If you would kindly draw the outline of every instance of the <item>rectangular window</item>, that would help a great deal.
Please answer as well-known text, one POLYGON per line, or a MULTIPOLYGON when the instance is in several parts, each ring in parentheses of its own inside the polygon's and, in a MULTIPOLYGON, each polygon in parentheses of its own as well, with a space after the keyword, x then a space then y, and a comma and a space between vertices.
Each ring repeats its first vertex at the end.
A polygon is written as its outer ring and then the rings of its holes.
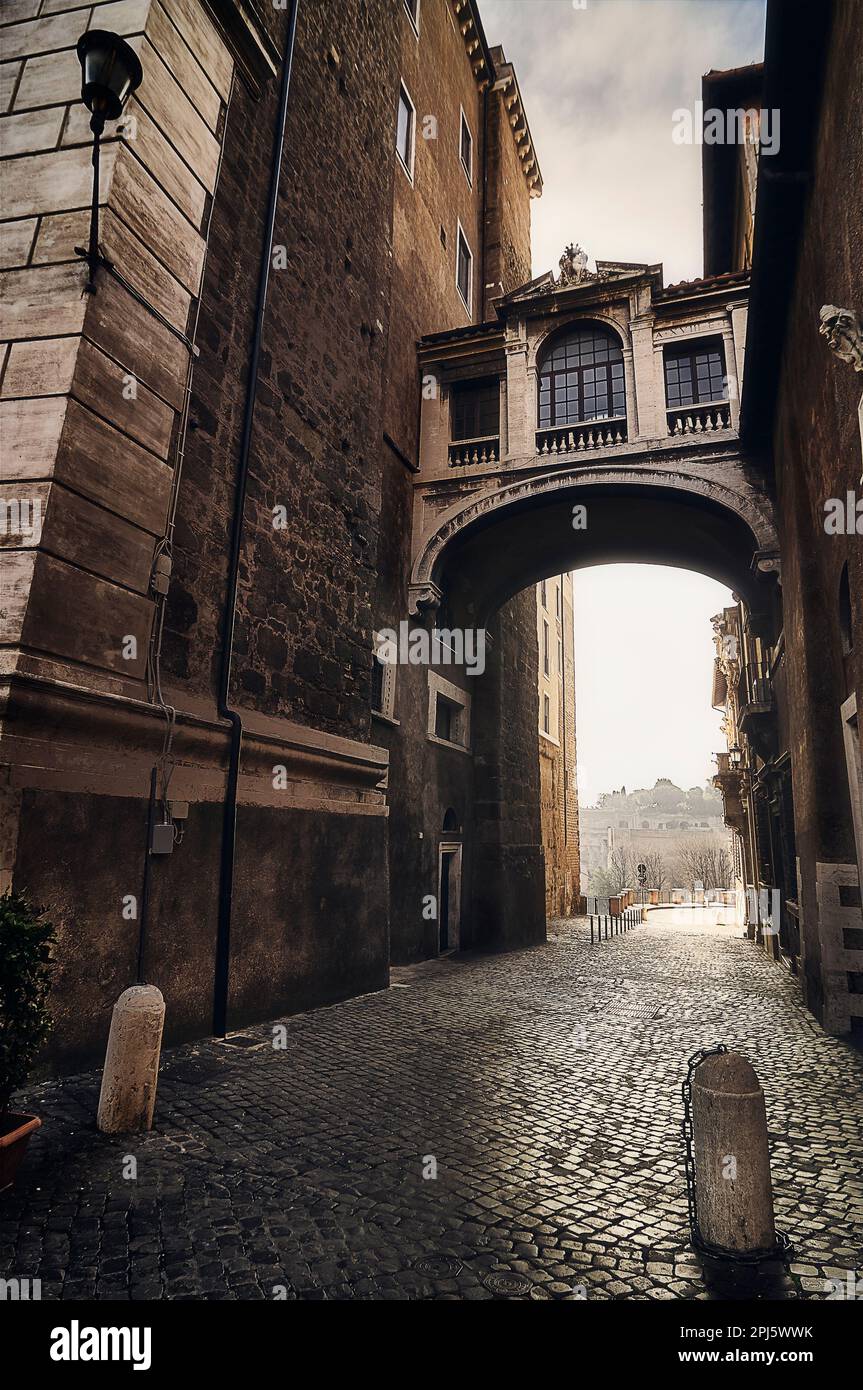
POLYGON ((497 436, 499 432, 500 404, 500 381, 496 379, 464 383, 453 387, 451 397, 451 428, 453 441, 487 438, 497 436))
POLYGON ((472 253, 460 224, 458 230, 456 266, 456 282, 458 290, 469 314, 472 314, 472 270, 473 260, 472 253))
POLYGON ((460 160, 469 184, 472 186, 472 170, 473 142, 471 133, 463 108, 461 112, 460 137, 460 160))
POLYGON ((558 672, 563 673, 563 649, 562 642, 559 638, 558 643, 558 672))
POLYGON ((545 674, 548 675, 550 671, 549 642, 549 627, 548 622, 544 620, 543 623, 543 669, 545 674))
POLYGON ((561 615, 561 589, 559 581, 555 587, 556 613, 559 618, 561 615))
POLYGON ((413 181, 414 162, 415 124, 415 109, 405 87, 402 83, 399 89, 396 148, 401 162, 411 182, 413 181))
POLYGON ((541 600, 543 608, 547 608, 547 581, 543 580, 541 583, 541 600))
POLYGON ((458 715, 458 706, 439 694, 436 705, 435 724, 435 733, 437 737, 449 741, 455 741, 455 732, 458 715))
POLYGON ((471 695, 434 672, 430 671, 428 675, 429 687, 429 703, 427 733, 430 739, 469 752, 471 695))
POLYGON ((709 339, 693 344, 666 349, 664 360, 667 408, 674 409, 682 406, 727 400, 728 395, 722 339, 709 339))
POLYGON ((550 701, 548 695, 543 695, 543 733, 550 734, 550 701))

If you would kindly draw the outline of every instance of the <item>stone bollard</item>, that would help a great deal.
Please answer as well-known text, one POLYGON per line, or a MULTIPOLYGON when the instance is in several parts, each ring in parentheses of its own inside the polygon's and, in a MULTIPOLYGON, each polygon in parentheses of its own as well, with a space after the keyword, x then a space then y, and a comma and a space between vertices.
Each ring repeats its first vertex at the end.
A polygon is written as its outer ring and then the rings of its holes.
POLYGON ((776 1247, 765 1099, 752 1064, 739 1054, 729 1052, 709 1055, 696 1067, 692 1077, 692 1119, 698 1223, 703 1241, 733 1255, 772 1250, 776 1247))
POLYGON ((118 1133, 151 1129, 156 1096, 161 1044, 165 1012, 164 998, 157 987, 149 985, 139 985, 127 989, 116 1002, 113 1010, 97 1115, 97 1127, 101 1132, 118 1133))

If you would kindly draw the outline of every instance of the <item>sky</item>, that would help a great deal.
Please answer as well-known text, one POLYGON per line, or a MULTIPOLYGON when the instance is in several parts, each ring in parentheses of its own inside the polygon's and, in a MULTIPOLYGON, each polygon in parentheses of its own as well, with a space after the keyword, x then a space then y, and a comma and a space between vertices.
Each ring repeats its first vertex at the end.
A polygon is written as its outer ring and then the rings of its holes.
POLYGON ((653 786, 659 777, 667 777, 683 788, 700 785, 717 770, 711 756, 727 746, 720 729, 721 714, 710 707, 714 651, 711 617, 732 603, 731 591, 711 577, 658 565, 626 565, 594 566, 574 574, 577 761, 579 804, 594 805, 599 792, 653 786))
MULTIPOLYGON (((481 14, 489 44, 500 44, 515 67, 543 177, 543 196, 532 203, 533 274, 554 270, 567 242, 581 243, 592 267, 596 258, 663 263, 666 285, 702 275, 701 147, 672 141, 673 113, 700 100, 702 74, 762 60, 765 0, 587 0, 583 6, 570 0, 481 0, 481 14)), ((662 775, 685 787, 703 783, 715 770, 711 755, 726 745, 710 697, 714 651, 710 617, 732 601, 730 591, 707 577, 662 567, 620 565, 581 570, 575 575, 576 681, 579 801, 590 806, 600 792, 620 787, 651 786, 662 775)))
POLYGON ((543 195, 532 203, 533 275, 554 269, 567 242, 578 241, 591 258, 665 263, 665 284, 700 276, 702 269, 700 146, 673 143, 673 112, 700 100, 702 75, 711 68, 724 69, 762 60, 765 0, 587 0, 583 10, 568 0, 480 0, 480 11, 489 45, 501 44, 516 71, 543 177, 543 195))

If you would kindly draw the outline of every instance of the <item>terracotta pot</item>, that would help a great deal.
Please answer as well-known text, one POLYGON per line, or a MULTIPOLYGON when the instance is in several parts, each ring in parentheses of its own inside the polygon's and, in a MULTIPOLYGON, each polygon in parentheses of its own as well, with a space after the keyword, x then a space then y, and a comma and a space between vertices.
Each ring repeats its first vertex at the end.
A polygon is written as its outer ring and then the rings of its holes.
POLYGON ((18 1168, 24 1156, 31 1135, 41 1124, 41 1119, 36 1116, 10 1112, 0 1120, 0 1193, 11 1186, 18 1168))

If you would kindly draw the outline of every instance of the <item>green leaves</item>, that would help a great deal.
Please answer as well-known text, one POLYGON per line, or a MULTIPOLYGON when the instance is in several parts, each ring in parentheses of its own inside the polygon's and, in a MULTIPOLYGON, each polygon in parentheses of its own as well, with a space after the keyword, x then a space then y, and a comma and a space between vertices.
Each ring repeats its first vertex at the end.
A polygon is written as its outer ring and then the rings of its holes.
POLYGON ((0 1117, 8 1110, 12 1093, 24 1084, 34 1059, 50 1033, 52 1025, 47 1003, 50 988, 51 948, 55 939, 54 926, 33 910, 24 894, 8 890, 0 899, 0 1117))

